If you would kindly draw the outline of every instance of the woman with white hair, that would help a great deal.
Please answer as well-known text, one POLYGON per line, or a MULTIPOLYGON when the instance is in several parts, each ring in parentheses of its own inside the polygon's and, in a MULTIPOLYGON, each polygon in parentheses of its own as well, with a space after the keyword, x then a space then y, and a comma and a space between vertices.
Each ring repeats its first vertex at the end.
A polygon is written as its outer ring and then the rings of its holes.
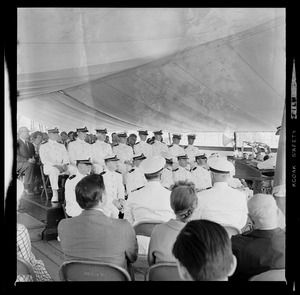
POLYGON ((231 237, 233 253, 237 259, 237 268, 230 280, 248 280, 250 277, 272 269, 285 269, 285 231, 278 226, 278 216, 279 210, 275 200, 272 195, 264 194, 256 194, 248 200, 248 204, 249 216, 253 224, 253 230, 248 231, 231 237))

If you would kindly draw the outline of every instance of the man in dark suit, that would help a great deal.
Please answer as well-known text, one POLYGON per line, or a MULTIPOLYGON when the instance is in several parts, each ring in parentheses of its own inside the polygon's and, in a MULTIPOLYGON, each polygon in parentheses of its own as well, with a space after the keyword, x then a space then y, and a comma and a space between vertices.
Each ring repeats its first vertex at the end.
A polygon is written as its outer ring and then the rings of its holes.
POLYGON ((70 260, 75 259, 100 261, 112 263, 127 269, 127 262, 133 263, 136 261, 138 253, 138 246, 136 236, 134 230, 127 220, 112 218, 106 216, 103 212, 103 207, 106 201, 105 188, 103 178, 100 174, 93 174, 83 177, 77 184, 75 188, 76 200, 83 210, 80 215, 67 219, 62 219, 58 225, 58 234, 60 241, 66 260, 70 260))
POLYGON ((35 178, 38 172, 38 167, 36 163, 35 156, 35 148, 33 144, 29 140, 29 130, 25 127, 20 127, 18 131, 19 138, 17 141, 17 172, 19 175, 24 174, 24 189, 27 194, 33 195, 34 184, 35 178))
POLYGON ((231 237, 233 254, 237 257, 237 267, 233 275, 229 280, 247 281, 252 276, 274 269, 285 269, 285 231, 278 227, 278 218, 279 210, 273 196, 266 194, 256 194, 248 200, 249 215, 253 223, 254 229, 231 237))

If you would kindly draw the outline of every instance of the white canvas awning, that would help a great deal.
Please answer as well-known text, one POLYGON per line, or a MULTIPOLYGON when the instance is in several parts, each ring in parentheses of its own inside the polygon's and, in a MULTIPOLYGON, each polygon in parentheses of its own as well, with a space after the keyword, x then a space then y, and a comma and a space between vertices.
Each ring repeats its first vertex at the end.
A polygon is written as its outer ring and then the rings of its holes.
POLYGON ((17 86, 19 93, 17 108, 19 113, 48 126, 57 126, 65 131, 85 126, 91 129, 105 127, 111 130, 163 129, 170 132, 233 131, 275 131, 281 122, 285 99, 285 9, 281 8, 18 8, 18 67, 17 86))

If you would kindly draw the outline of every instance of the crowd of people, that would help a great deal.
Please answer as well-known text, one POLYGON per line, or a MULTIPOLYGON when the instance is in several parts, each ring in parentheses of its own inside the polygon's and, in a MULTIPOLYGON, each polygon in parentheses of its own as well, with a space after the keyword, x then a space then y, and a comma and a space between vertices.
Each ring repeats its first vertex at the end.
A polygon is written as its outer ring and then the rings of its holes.
POLYGON ((88 128, 77 128, 75 132, 60 132, 58 128, 48 129, 47 133, 36 132, 30 135, 26 126, 18 129, 17 172, 24 185, 24 191, 29 195, 38 192, 40 181, 40 165, 44 174, 49 176, 52 193, 51 202, 58 202, 59 175, 68 175, 64 190, 66 214, 71 218, 62 219, 58 225, 58 236, 66 260, 79 259, 111 262, 127 269, 129 263, 134 263, 141 254, 147 255, 149 266, 161 262, 176 262, 181 278, 186 280, 247 280, 252 276, 271 269, 285 269, 285 229, 284 218, 272 195, 264 194, 252 194, 245 181, 234 178, 234 165, 226 157, 222 157, 217 153, 209 157, 194 145, 196 134, 187 134, 188 144, 185 148, 180 145, 182 134, 173 133, 171 146, 162 141, 162 130, 155 131, 149 141, 147 130, 138 130, 139 142, 136 135, 125 132, 111 133, 111 143, 106 128, 96 129, 95 135, 89 133, 88 128), (162 223, 155 227, 150 238, 135 234, 134 227, 139 221, 158 220, 162 223), (230 237, 224 227, 232 226, 241 233, 230 237))

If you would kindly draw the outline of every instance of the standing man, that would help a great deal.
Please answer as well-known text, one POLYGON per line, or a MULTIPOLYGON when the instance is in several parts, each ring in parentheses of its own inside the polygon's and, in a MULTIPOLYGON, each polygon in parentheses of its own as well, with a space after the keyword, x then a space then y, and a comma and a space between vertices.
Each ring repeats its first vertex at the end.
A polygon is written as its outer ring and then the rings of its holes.
POLYGON ((103 171, 105 167, 104 158, 108 155, 112 154, 112 149, 111 145, 105 142, 107 131, 106 127, 105 129, 96 129, 96 133, 97 139, 95 143, 91 145, 92 149, 92 160, 94 164, 95 173, 99 174, 103 171))
POLYGON ((191 169, 198 165, 197 164, 195 160, 196 153, 197 155, 199 151, 199 148, 198 148, 193 145, 196 138, 196 135, 194 134, 188 134, 187 137, 188 141, 188 145, 185 148, 185 152, 187 155, 189 159, 188 160, 188 164, 189 164, 191 169))
POLYGON ((121 172, 123 179, 123 184, 125 181, 125 176, 128 171, 131 170, 132 166, 133 150, 131 147, 126 144, 127 137, 127 133, 125 132, 120 132, 118 133, 117 133, 119 140, 119 144, 113 147, 113 153, 116 154, 120 161, 119 160, 118 167, 118 171, 121 172))
POLYGON ((125 198, 125 189, 123 183, 122 175, 117 171, 117 163, 119 160, 116 155, 111 154, 104 158, 106 167, 104 171, 99 175, 102 175, 104 181, 107 200, 106 204, 104 206, 104 214, 110 217, 114 218, 118 218, 120 211, 122 214, 125 198))
POLYGON ((187 181, 191 182, 193 181, 191 173, 189 169, 188 168, 188 159, 187 155, 183 153, 184 154, 181 154, 177 155, 177 159, 178 161, 179 167, 174 170, 173 171, 173 177, 174 183, 178 181, 187 181))
POLYGON ((65 193, 66 211, 67 215, 71 217, 78 216, 82 212, 82 208, 81 208, 76 200, 75 189, 76 186, 79 181, 84 177, 90 174, 91 170, 92 164, 89 159, 84 159, 86 160, 78 160, 76 161, 77 165, 77 169, 76 174, 71 175, 67 180, 65 186, 65 193))
POLYGON ((58 202, 58 179, 60 174, 72 174, 76 172, 74 168, 69 165, 70 164, 68 154, 66 149, 64 145, 57 142, 59 134, 59 130, 56 128, 50 129, 48 131, 49 140, 41 145, 40 150, 40 158, 43 165, 44 165, 43 169, 45 174, 50 176, 49 178, 52 190, 52 197, 51 202, 58 202))
POLYGON ((27 194, 32 195, 34 194, 33 189, 35 178, 38 172, 38 166, 36 165, 35 154, 35 149, 33 144, 29 140, 29 131, 27 127, 19 127, 18 134, 19 138, 17 141, 17 172, 19 175, 24 174, 24 189, 27 194))
POLYGON ((133 156, 133 168, 126 173, 125 180, 126 191, 128 196, 133 192, 140 189, 146 185, 147 181, 143 172, 140 171, 139 167, 143 160, 147 159, 146 158, 142 152, 141 154, 137 154, 133 156))
POLYGON ((181 155, 186 153, 185 152, 183 148, 179 145, 181 138, 181 134, 175 133, 174 133, 172 137, 172 143, 169 147, 169 153, 172 155, 173 163, 174 164, 177 166, 178 163, 177 156, 181 154, 181 155))
POLYGON ((168 152, 168 146, 163 142, 162 141, 162 134, 163 134, 162 130, 158 130, 160 131, 153 131, 154 136, 155 138, 153 143, 152 144, 152 155, 154 156, 158 156, 162 154, 162 152, 168 152))
POLYGON ((140 141, 139 142, 135 144, 133 149, 135 154, 140 154, 142 153, 148 158, 152 157, 152 146, 146 142, 147 140, 148 133, 147 130, 139 130, 138 132, 140 139, 140 141))
POLYGON ((198 192, 206 189, 211 188, 212 185, 211 180, 211 176, 210 171, 209 171, 202 166, 202 159, 206 157, 205 154, 198 151, 198 154, 195 155, 196 162, 196 166, 193 168, 191 170, 192 177, 195 184, 196 190, 198 192))
POLYGON ((161 155, 165 158, 166 162, 166 163, 163 169, 161 177, 161 182, 164 187, 168 189, 170 189, 173 184, 174 184, 172 168, 173 162, 172 155, 169 153, 164 153, 161 155))
POLYGON ((76 130, 77 136, 76 140, 69 142, 68 147, 68 153, 71 165, 76 168, 76 160, 84 158, 85 159, 92 159, 92 151, 91 146, 89 143, 85 142, 85 140, 88 130, 85 126, 84 128, 77 128, 76 130))

